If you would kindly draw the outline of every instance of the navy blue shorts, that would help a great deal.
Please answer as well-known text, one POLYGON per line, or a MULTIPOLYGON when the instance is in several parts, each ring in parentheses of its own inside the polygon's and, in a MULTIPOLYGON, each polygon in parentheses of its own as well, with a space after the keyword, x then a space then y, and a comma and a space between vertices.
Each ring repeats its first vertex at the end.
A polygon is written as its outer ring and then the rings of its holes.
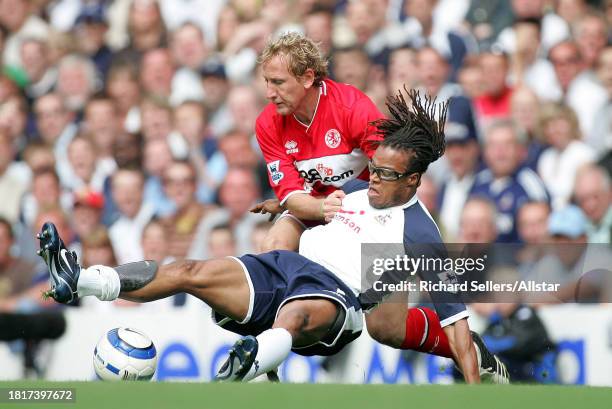
POLYGON ((322 298, 332 300, 342 309, 339 316, 342 320, 337 322, 330 334, 315 344, 305 347, 292 349, 300 355, 333 355, 359 336, 363 327, 363 320, 360 303, 355 295, 343 282, 327 269, 295 252, 279 250, 257 255, 245 255, 234 259, 240 262, 246 274, 251 290, 249 311, 244 321, 237 322, 214 311, 213 317, 216 323, 227 330, 243 335, 256 335, 272 327, 280 308, 289 301, 302 298, 322 298))

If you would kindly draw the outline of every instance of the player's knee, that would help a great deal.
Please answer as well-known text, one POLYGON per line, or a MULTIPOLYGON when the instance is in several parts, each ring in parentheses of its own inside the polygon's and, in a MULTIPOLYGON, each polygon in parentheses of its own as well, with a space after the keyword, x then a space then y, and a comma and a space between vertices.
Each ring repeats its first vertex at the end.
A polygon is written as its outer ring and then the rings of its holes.
POLYGON ((277 318, 273 326, 275 328, 284 328, 292 335, 294 339, 300 338, 309 326, 310 317, 309 313, 304 309, 298 308, 294 308, 287 311, 282 312, 277 318))
POLYGON ((380 343, 394 347, 398 347, 402 342, 405 334, 400 334, 401 330, 392 320, 378 319, 366 319, 366 324, 367 330, 371 338, 380 343))

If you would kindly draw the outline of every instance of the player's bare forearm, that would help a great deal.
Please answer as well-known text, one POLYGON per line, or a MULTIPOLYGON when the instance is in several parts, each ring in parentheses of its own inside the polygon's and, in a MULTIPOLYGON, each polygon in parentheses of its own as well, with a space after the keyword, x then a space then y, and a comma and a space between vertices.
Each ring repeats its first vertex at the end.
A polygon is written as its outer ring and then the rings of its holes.
POLYGON ((316 198, 306 194, 296 194, 289 197, 285 203, 285 207, 297 218, 305 220, 323 220, 329 222, 333 216, 342 206, 342 200, 345 195, 343 191, 337 190, 332 193, 325 198, 316 198))
POLYGON ((473 343, 468 324, 467 319, 463 319, 443 328, 449 340, 449 344, 455 361, 463 373, 466 383, 480 383, 480 378, 476 352, 473 343))
POLYGON ((305 193, 298 193, 289 197, 284 204, 284 207, 290 211, 292 215, 300 219, 307 220, 323 220, 323 214, 321 210, 323 198, 317 198, 305 193))

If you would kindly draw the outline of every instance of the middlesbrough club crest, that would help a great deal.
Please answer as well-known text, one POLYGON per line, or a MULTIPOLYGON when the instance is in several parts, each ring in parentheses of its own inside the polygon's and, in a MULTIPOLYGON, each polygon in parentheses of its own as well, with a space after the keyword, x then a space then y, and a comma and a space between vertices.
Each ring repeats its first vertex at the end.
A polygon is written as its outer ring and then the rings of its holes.
POLYGON ((326 132, 325 137, 325 142, 328 147, 334 149, 332 148, 337 148, 340 144, 341 140, 341 136, 338 130, 334 129, 330 129, 326 132))

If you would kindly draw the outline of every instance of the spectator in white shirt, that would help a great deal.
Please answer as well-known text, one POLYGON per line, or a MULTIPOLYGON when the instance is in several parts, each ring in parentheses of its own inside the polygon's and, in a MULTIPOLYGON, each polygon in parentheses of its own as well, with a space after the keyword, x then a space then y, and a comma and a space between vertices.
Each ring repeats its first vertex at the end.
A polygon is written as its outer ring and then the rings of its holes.
POLYGON ((44 143, 53 148, 56 161, 56 169, 63 185, 68 185, 73 175, 72 170, 68 162, 67 152, 69 143, 75 136, 78 129, 76 125, 72 122, 75 114, 67 109, 61 97, 55 93, 50 93, 37 99, 34 105, 34 109, 37 129, 40 137, 44 143))
POLYGON ((84 134, 76 137, 71 141, 68 147, 68 159, 72 172, 72 176, 68 181, 64 181, 64 185, 70 190, 74 191, 85 187, 97 192, 102 192, 105 179, 113 172, 114 168, 106 168, 99 159, 98 153, 94 144, 90 138, 84 134))
POLYGON ((551 62, 541 56, 541 24, 539 19, 530 18, 528 19, 517 20, 513 25, 515 37, 515 48, 511 54, 511 73, 514 86, 527 85, 542 99, 547 100, 558 100, 561 95, 559 88, 556 83, 554 70, 551 62))
POLYGON ((404 85, 408 88, 414 88, 417 84, 418 80, 417 75, 417 53, 413 48, 407 47, 401 47, 394 50, 390 53, 389 62, 387 69, 387 93, 392 94, 402 89, 404 85))
POLYGON ((227 105, 227 97, 231 88, 231 85, 227 78, 224 66, 218 63, 212 62, 202 68, 200 72, 201 80, 205 95, 205 99, 204 103, 208 111, 211 130, 214 135, 221 135, 229 131, 233 125, 232 118, 227 105))
POLYGON ((541 137, 539 124, 541 105, 537 95, 528 86, 522 86, 513 91, 511 103, 511 114, 521 132, 526 136, 527 142, 527 156, 523 164, 537 172, 537 166, 540 156, 547 146, 543 142, 541 137))
POLYGON ((606 21, 601 15, 593 13, 589 13, 576 22, 573 31, 574 37, 578 46, 583 62, 584 67, 588 70, 594 70, 599 56, 608 43, 608 27, 606 21))
POLYGON ((34 3, 28 0, 0 0, 0 25, 9 32, 8 33, 2 52, 2 56, 3 64, 10 66, 23 66, 19 53, 21 42, 26 38, 32 38, 45 39, 49 32, 49 26, 45 21, 33 13, 34 3))
POLYGON ((561 209, 567 205, 571 197, 577 170, 582 166, 593 161, 596 153, 586 144, 580 140, 580 132, 576 116, 572 109, 561 105, 553 105, 544 110, 541 124, 545 140, 550 146, 542 154, 538 163, 538 172, 551 196, 551 201, 553 210, 561 209))
POLYGON ((0 128, 0 196, 2 199, 0 203, 0 217, 3 217, 13 223, 17 221, 19 214, 21 196, 29 189, 20 179, 13 174, 9 170, 13 163, 14 153, 14 149, 8 132, 0 128))
POLYGON ((594 79, 589 71, 585 71, 582 58, 578 47, 576 43, 572 41, 565 41, 558 44, 551 49, 549 54, 549 58, 553 65, 557 79, 562 95, 562 100, 570 107, 574 110, 579 120, 580 128, 584 135, 589 135, 594 126, 595 118, 595 113, 607 102, 608 98, 606 90, 594 79))
MULTIPOLYGON (((545 0, 511 0, 512 9, 516 19, 533 18, 538 18, 541 22, 541 40, 544 51, 550 50, 556 44, 570 37, 570 31, 567 23, 563 19, 553 12, 545 12, 545 0)), ((515 42, 514 27, 506 27, 499 35, 498 40, 504 50, 508 52, 514 52, 515 42)))
POLYGON ((120 135, 120 126, 118 112, 114 103, 113 99, 104 95, 98 95, 93 97, 87 102, 84 112, 84 118, 81 127, 81 129, 86 131, 91 137, 96 149, 98 157, 98 163, 110 174, 116 167, 116 163, 113 157, 113 146, 120 135))
POLYGON ((477 133, 470 102, 466 97, 460 97, 452 100, 449 106, 448 119, 445 129, 446 143, 447 144, 445 154, 450 170, 450 175, 445 181, 440 190, 439 197, 439 218, 445 234, 445 239, 451 241, 455 239, 459 233, 459 223, 462 210, 474 181, 474 176, 477 170, 480 151, 477 137, 477 133))
POLYGON ((21 43, 20 50, 20 57, 23 64, 23 68, 28 77, 28 84, 24 90, 27 97, 31 99, 37 98, 51 91, 57 80, 57 69, 53 67, 49 58, 49 47, 46 41, 42 39, 27 38, 21 43))
POLYGON ((99 88, 100 83, 97 74, 96 68, 92 60, 87 57, 76 54, 71 54, 64 57, 59 61, 57 78, 56 91, 62 98, 68 109, 77 112, 82 112, 87 102, 90 98, 99 88))
POLYGON ((172 102, 176 105, 188 100, 195 100, 202 101, 204 97, 204 91, 200 79, 199 70, 204 66, 209 54, 209 46, 202 31, 196 24, 190 23, 184 23, 171 34, 171 50, 174 60, 178 67, 173 79, 173 91, 175 98, 172 102))
POLYGON ((153 208, 150 204, 143 201, 144 181, 144 175, 140 169, 119 169, 113 175, 111 180, 112 192, 112 197, 120 213, 119 219, 112 224, 109 230, 109 235, 119 264, 141 260, 143 256, 141 241, 142 232, 145 226, 153 216, 153 208))
POLYGON ((160 0, 159 2, 163 19, 169 29, 173 30, 187 22, 197 25, 203 32, 206 38, 210 38, 212 44, 215 44, 215 35, 221 10, 225 4, 227 0, 160 0))
POLYGON ((598 78, 601 83, 605 88, 608 94, 608 100, 595 114, 595 122, 591 133, 585 136, 585 141, 596 150, 599 158, 603 158, 607 155, 609 156, 612 149, 612 44, 603 49, 600 55, 596 69, 598 78))
POLYGON ((146 51, 142 57, 140 75, 140 83, 145 94, 153 95, 159 98, 170 98, 173 90, 173 79, 176 68, 171 54, 169 50, 165 48, 156 48, 151 50, 146 51))
POLYGON ((588 220, 586 228, 589 243, 605 243, 610 244, 612 240, 612 187, 609 174, 602 168, 598 166, 590 165, 581 169, 578 173, 574 190, 574 194, 576 201, 585 214, 588 220))
POLYGON ((122 126, 122 128, 129 132, 138 132, 140 125, 140 119, 139 104, 141 96, 141 91, 139 82, 137 69, 132 65, 126 62, 114 62, 109 71, 105 86, 105 91, 112 100, 116 109, 118 118, 122 126))
POLYGON ((401 25, 387 20, 387 14, 388 0, 358 0, 350 2, 347 6, 346 15, 348 24, 351 29, 355 44, 363 47, 366 52, 374 64, 385 64, 385 52, 391 49, 399 47, 409 39, 408 35, 401 25))

